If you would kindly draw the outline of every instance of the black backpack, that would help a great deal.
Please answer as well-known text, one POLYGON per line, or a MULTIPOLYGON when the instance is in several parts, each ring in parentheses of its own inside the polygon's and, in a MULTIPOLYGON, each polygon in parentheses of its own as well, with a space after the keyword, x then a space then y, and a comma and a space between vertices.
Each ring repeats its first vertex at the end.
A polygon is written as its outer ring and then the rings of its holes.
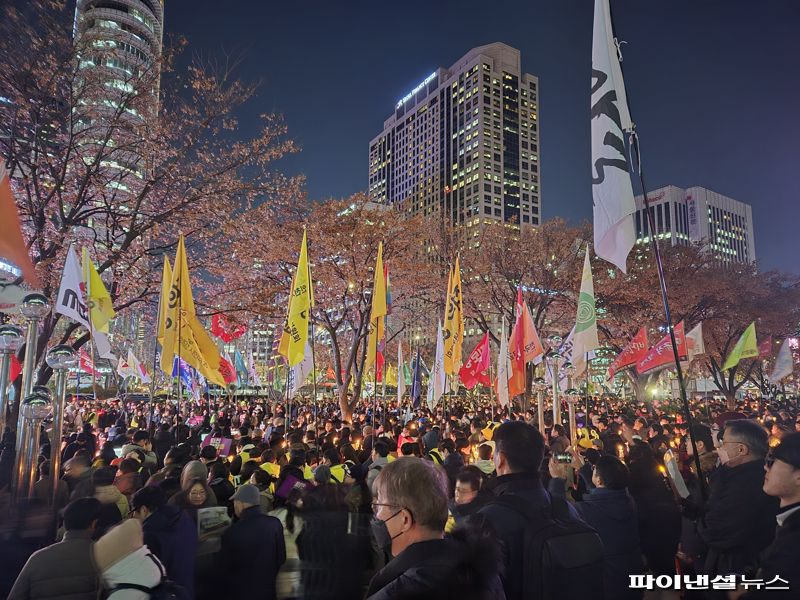
POLYGON ((167 578, 162 564, 155 557, 151 552, 146 555, 156 563, 161 573, 161 580, 155 587, 149 587, 132 583, 121 583, 116 585, 110 590, 108 595, 112 596, 115 591, 126 589, 138 590, 147 594, 151 600, 189 600, 189 597, 184 588, 176 583, 167 578))
POLYGON ((584 522, 576 519, 570 514, 566 500, 550 496, 550 503, 545 508, 534 509, 521 497, 511 494, 505 494, 495 498, 495 503, 509 507, 523 516, 528 523, 523 531, 524 565, 522 597, 528 600, 570 600, 585 597, 587 589, 587 582, 594 582, 593 600, 603 599, 604 548, 598 533, 584 522))

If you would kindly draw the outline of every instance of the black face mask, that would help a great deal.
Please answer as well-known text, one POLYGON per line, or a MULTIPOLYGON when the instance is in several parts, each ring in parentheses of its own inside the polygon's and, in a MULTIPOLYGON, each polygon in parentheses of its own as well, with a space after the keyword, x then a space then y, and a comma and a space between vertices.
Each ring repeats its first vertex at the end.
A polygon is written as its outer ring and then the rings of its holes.
POLYGON ((386 523, 387 521, 392 519, 401 513, 402 509, 392 515, 385 521, 373 516, 370 523, 372 533, 375 539, 377 546, 382 550, 391 555, 391 547, 393 539, 405 532, 401 532, 392 537, 389 532, 386 523))

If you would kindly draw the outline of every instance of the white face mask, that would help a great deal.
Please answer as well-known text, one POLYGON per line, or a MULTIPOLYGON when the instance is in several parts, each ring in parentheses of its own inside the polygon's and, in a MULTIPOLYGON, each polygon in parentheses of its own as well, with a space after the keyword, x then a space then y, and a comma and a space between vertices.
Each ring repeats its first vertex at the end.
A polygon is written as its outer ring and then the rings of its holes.
POLYGON ((721 447, 717 449, 717 453, 720 460, 720 463, 724 465, 725 464, 730 460, 730 458, 727 452, 724 448, 721 447))

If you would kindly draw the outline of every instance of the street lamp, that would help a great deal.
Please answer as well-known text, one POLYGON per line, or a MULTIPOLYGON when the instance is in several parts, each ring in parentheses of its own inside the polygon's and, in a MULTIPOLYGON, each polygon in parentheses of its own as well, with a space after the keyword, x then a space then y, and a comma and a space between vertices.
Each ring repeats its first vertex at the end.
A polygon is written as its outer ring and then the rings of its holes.
POLYGON ((11 361, 11 356, 17 352, 21 346, 23 341, 23 333, 21 328, 13 325, 2 325, 0 328, 0 354, 1 358, 0 369, 0 436, 5 430, 8 409, 7 402, 8 397, 7 390, 11 382, 8 381, 11 361))
POLYGON ((41 421, 51 412, 52 402, 50 391, 44 386, 36 386, 33 392, 24 398, 20 407, 20 413, 25 423, 23 444, 24 452, 24 459, 18 462, 20 469, 17 475, 18 486, 17 498, 32 496, 34 483, 36 479, 37 459, 39 453, 41 421))
POLYGON ((69 370, 75 367, 78 358, 75 351, 70 345, 57 345, 47 352, 46 361, 49 367, 53 369, 56 378, 55 385, 55 397, 53 405, 53 425, 51 437, 50 477, 52 495, 51 500, 51 506, 56 508, 57 490, 61 467, 61 455, 60 448, 63 431, 63 424, 66 396, 67 381, 69 370))
POLYGON ((540 432, 544 436, 545 425, 544 420, 544 394, 547 389, 547 384, 544 378, 538 377, 533 380, 533 387, 537 394, 538 423, 540 432))
MULTIPOLYGON (((26 399, 30 396, 33 388, 33 378, 37 352, 37 338, 39 321, 49 313, 51 308, 47 297, 41 293, 33 292, 25 296, 20 307, 21 314, 25 317, 27 326, 25 349, 22 378, 22 387, 19 398, 26 399)), ((22 406, 20 404, 16 435, 16 462, 12 487, 12 493, 25 492, 24 481, 20 479, 26 472, 24 440, 30 436, 26 430, 28 422, 23 416, 22 406)))
POLYGON ((576 415, 575 406, 578 401, 579 390, 575 388, 570 388, 565 391, 567 397, 569 426, 570 432, 570 441, 574 448, 577 439, 576 424, 576 415))
POLYGON ((558 397, 559 393, 559 375, 562 356, 558 351, 551 351, 548 355, 546 359, 550 368, 552 376, 553 411, 553 424, 561 424, 561 419, 560 402, 558 397))

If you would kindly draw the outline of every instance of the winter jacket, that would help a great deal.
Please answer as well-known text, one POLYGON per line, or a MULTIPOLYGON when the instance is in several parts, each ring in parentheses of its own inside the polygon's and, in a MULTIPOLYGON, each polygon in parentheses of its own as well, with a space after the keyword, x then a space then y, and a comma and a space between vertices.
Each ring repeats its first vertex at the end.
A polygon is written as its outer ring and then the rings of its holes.
MULTIPOLYGON (((789 584, 790 591, 764 590, 752 590, 743 596, 743 600, 797 597, 800 586, 800 560, 797 550, 800 546, 800 510, 794 510, 785 520, 782 525, 778 525, 774 541, 761 555, 761 567, 757 577, 768 583, 778 576, 789 584)), ((781 512, 785 512, 795 509, 800 509, 800 505, 796 504, 783 508, 781 512)), ((775 586, 784 586, 788 584, 775 582, 775 586)))
POLYGON ((97 486, 95 489, 94 497, 98 499, 101 503, 106 505, 111 504, 115 504, 119 510, 122 518, 127 518, 130 509, 128 500, 120 491, 117 487, 113 485, 97 486))
POLYGON ((698 533, 708 547, 704 572, 711 576, 745 572, 757 568, 759 554, 772 542, 775 531, 775 517, 778 506, 778 499, 767 495, 763 492, 764 470, 762 461, 752 461, 733 467, 723 466, 716 470, 710 480, 708 503, 704 514, 698 522, 698 533))
MULTIPOLYGON (((518 600, 522 598, 523 573, 530 567, 524 564, 524 530, 529 524, 524 516, 513 508, 500 503, 491 501, 478 512, 478 516, 486 519, 493 528, 503 545, 503 555, 505 566, 503 580, 506 597, 510 600, 518 600)), ((538 473, 514 473, 499 476, 487 484, 486 489, 498 497, 508 494, 514 495, 526 500, 533 510, 542 510, 551 500, 540 479, 538 473)), ((570 513, 574 519, 579 520, 579 516, 572 505, 568 504, 570 513)))
MULTIPOLYGON (((584 495, 583 500, 574 505, 581 518, 589 525, 597 531, 603 543, 605 554, 604 583, 604 597, 610 599, 642 599, 642 590, 629 590, 629 575, 645 573, 640 544, 635 503, 626 490, 614 490, 603 488, 595 488, 584 495)), ((554 478, 550 482, 548 488, 553 496, 565 497, 565 483, 563 479, 554 478)))
POLYGON ((475 551, 459 539, 448 538, 418 542, 409 546, 372 578, 367 594, 367 600, 501 600, 505 598, 498 572, 498 563, 493 563, 481 550, 475 551))
POLYGON ((46 600, 50 599, 67 600, 96 600, 99 592, 99 575, 92 556, 93 544, 90 531, 66 531, 63 540, 36 552, 30 557, 20 573, 9 595, 9 600, 46 600))
POLYGON ((189 515, 176 506, 166 505, 153 512, 142 524, 144 542, 162 563, 166 571, 168 578, 184 588, 191 598, 194 594, 195 554, 198 542, 197 526, 189 515))
POLYGON ((149 600, 149 594, 139 590, 122 588, 116 589, 121 584, 134 584, 151 588, 157 586, 161 581, 164 568, 147 546, 142 546, 137 550, 123 558, 106 569, 101 575, 105 586, 108 591, 107 600, 149 600))
POLYGON ((237 598, 259 598, 265 600, 275 600, 276 596, 275 582, 279 568, 286 561, 286 554, 283 528, 279 519, 262 514, 259 506, 252 506, 243 510, 238 521, 229 527, 222 536, 220 557, 221 563, 220 572, 224 574, 224 581, 220 588, 220 597, 237 598), (258 573, 258 586, 253 585, 252 576, 258 573))

